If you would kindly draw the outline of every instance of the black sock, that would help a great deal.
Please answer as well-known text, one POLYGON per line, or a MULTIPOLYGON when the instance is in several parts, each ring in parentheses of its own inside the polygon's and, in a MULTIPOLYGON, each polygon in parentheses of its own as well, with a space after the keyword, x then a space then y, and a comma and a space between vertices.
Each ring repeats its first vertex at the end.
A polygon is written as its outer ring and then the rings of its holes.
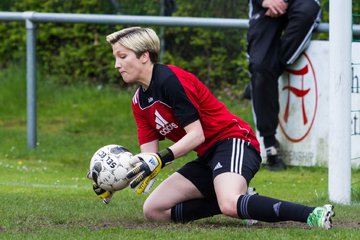
POLYGON ((276 139, 274 135, 270 136, 264 136, 264 142, 265 148, 267 148, 275 145, 276 143, 276 139))
POLYGON ((212 199, 208 199, 202 198, 204 199, 195 199, 183 202, 178 204, 171 208, 171 217, 172 221, 177 222, 184 223, 195 220, 199 219, 213 216, 221 213, 220 209, 217 202, 216 198, 212 199))
POLYGON ((255 195, 243 195, 239 197, 237 204, 237 208, 238 216, 242 219, 252 219, 267 222, 291 221, 306 222, 309 214, 313 211, 314 207, 310 207, 303 205, 271 198, 263 196, 255 195))

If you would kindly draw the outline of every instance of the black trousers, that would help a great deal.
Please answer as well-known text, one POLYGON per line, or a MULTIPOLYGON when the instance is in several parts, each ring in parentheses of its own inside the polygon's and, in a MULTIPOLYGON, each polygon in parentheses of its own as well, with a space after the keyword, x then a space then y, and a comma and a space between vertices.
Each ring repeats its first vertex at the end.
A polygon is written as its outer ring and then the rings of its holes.
POLYGON ((287 65, 292 64, 301 54, 306 48, 310 42, 312 33, 320 21, 321 11, 318 0, 289 0, 286 14, 277 18, 272 18, 265 15, 266 9, 261 6, 257 0, 249 0, 249 13, 250 21, 249 23, 248 40, 249 69, 251 77, 251 92, 256 126, 261 136, 266 137, 275 135, 278 124, 279 105, 278 86, 278 79, 287 65))

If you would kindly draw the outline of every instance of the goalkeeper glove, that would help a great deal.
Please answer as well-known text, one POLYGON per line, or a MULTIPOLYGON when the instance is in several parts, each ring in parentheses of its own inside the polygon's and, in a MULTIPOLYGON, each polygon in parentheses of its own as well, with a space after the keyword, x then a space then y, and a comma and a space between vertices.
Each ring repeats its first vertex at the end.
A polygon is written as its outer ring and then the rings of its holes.
POLYGON ((148 192, 152 186, 154 182, 155 178, 163 167, 174 160, 174 155, 172 151, 168 148, 157 153, 141 153, 134 156, 130 162, 133 165, 137 165, 132 169, 128 172, 127 177, 129 179, 135 178, 130 182, 130 187, 134 189, 138 186, 136 190, 137 194, 148 192), (138 166, 137 163, 141 163, 138 166))
POLYGON ((87 176, 87 178, 94 181, 93 186, 93 190, 97 196, 98 196, 102 199, 104 204, 108 204, 110 201, 113 195, 113 193, 109 191, 105 190, 101 188, 97 185, 97 178, 98 174, 97 172, 93 170, 94 171, 88 171, 87 176))
POLYGON ((113 192, 108 191, 101 188, 94 182, 93 185, 93 190, 95 193, 97 195, 102 199, 104 204, 109 204, 110 201, 113 195, 113 192))

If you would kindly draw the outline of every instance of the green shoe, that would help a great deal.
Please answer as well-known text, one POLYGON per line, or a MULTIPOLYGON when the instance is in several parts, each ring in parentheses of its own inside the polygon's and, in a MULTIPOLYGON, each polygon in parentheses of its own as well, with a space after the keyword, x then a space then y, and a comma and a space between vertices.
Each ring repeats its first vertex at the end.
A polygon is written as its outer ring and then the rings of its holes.
POLYGON ((309 214, 307 221, 307 224, 311 227, 316 227, 323 228, 327 230, 331 228, 332 228, 332 221, 331 217, 335 216, 335 214, 333 211, 333 206, 329 204, 327 204, 322 207, 316 207, 313 211, 313 212, 309 214))

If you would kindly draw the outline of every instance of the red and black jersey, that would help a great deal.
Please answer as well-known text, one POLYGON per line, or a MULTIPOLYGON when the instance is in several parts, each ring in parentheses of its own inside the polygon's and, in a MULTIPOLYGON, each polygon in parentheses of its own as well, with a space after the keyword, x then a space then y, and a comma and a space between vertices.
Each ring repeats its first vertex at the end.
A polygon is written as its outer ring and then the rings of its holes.
POLYGON ((237 138, 242 139, 248 142, 259 152, 259 144, 254 133, 249 125, 241 119, 229 112, 225 105, 217 100, 205 85, 192 74, 176 66, 155 64, 153 70, 152 77, 150 85, 146 91, 139 87, 133 97, 132 104, 133 113, 138 127, 138 140, 140 145, 155 140, 163 140, 165 137, 175 142, 181 139, 186 133, 184 127, 193 122, 199 119, 201 123, 205 137, 205 141, 194 150, 201 155, 217 142, 229 138, 237 138))

